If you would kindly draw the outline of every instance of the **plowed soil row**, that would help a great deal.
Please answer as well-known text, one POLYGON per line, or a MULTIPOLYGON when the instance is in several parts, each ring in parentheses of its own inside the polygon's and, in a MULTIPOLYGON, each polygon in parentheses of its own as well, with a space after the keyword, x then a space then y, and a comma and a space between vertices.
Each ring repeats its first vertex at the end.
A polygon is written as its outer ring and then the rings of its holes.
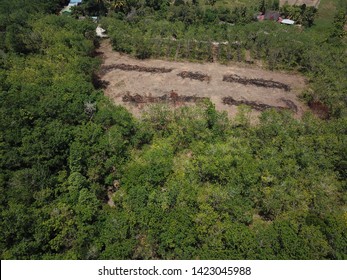
MULTIPOLYGON (((200 97, 194 96, 180 95, 173 91, 169 94, 165 94, 161 96, 157 96, 155 97, 150 94, 146 95, 135 94, 133 95, 128 92, 122 96, 122 101, 127 103, 127 102, 138 105, 153 103, 161 103, 179 105, 185 105, 185 103, 195 103, 203 101, 209 99, 206 97, 200 97)), ((223 97, 222 100, 223 104, 239 106, 240 105, 246 105, 257 111, 263 111, 267 109, 288 110, 295 112, 297 111, 297 107, 289 100, 282 99, 287 106, 273 106, 266 104, 253 101, 241 100, 236 100, 231 97, 223 97)))
POLYGON ((256 78, 251 79, 243 77, 241 77, 235 74, 231 74, 233 75, 224 75, 223 77, 223 81, 228 82, 232 82, 239 83, 245 85, 253 85, 259 87, 271 88, 275 88, 282 89, 286 91, 290 91, 290 86, 280 82, 269 80, 265 80, 260 78, 254 79, 256 78))
POLYGON ((210 82, 211 77, 205 74, 204 74, 197 72, 183 71, 176 75, 184 79, 185 78, 187 78, 200 81, 202 82, 207 81, 205 82, 210 82))
POLYGON ((121 63, 123 64, 117 64, 105 65, 101 67, 100 75, 104 75, 107 73, 117 69, 125 71, 135 71, 139 72, 158 73, 168 73, 172 71, 174 69, 169 68, 159 67, 148 67, 136 65, 132 65, 121 63))
POLYGON ((224 104, 239 106, 240 105, 246 105, 258 111, 263 111, 267 109, 270 109, 287 110, 291 108, 280 106, 273 106, 266 104, 253 101, 241 100, 235 100, 234 98, 230 97, 224 97, 222 100, 224 104))
POLYGON ((209 98, 203 97, 181 95, 179 95, 173 91, 169 93, 171 94, 165 94, 161 96, 157 96, 155 97, 149 94, 150 95, 143 95, 137 94, 131 95, 129 92, 124 95, 123 94, 122 101, 124 102, 128 102, 136 104, 147 103, 172 103, 177 104, 177 103, 181 104, 188 103, 194 103, 208 99, 209 98))

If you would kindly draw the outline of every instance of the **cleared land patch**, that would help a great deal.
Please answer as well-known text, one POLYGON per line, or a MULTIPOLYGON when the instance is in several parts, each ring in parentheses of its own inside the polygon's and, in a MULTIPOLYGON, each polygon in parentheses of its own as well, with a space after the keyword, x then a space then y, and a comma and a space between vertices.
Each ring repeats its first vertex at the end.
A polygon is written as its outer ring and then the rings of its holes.
POLYGON ((292 111, 295 116, 300 117, 306 108, 297 97, 305 87, 305 79, 300 75, 278 72, 274 72, 247 65, 222 65, 215 63, 199 63, 166 61, 155 59, 141 60, 113 51, 109 42, 105 40, 101 45, 99 52, 103 59, 103 63, 100 73, 100 77, 106 85, 105 92, 115 103, 126 107, 137 116, 151 103, 165 103, 174 106, 178 106, 195 103, 208 98, 215 104, 218 110, 226 111, 231 118, 237 113, 239 105, 246 104, 252 108, 252 116, 258 116, 260 111, 271 108, 292 111), (232 79, 227 81, 222 79, 232 79))
POLYGON ((307 6, 313 6, 317 8, 319 8, 318 7, 320 0, 280 0, 280 4, 281 6, 287 3, 290 5, 301 5, 305 4, 307 6))

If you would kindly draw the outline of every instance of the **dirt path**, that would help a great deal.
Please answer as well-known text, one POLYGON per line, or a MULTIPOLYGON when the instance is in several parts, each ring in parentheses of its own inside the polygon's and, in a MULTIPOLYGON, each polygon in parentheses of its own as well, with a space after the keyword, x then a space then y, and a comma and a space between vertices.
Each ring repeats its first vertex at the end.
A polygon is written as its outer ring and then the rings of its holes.
POLYGON ((269 71, 252 67, 231 65, 227 66, 214 63, 207 63, 203 64, 186 62, 175 62, 151 59, 147 60, 138 60, 113 51, 108 40, 104 40, 98 51, 103 59, 100 75, 107 85, 104 93, 116 103, 126 107, 136 115, 140 114, 142 109, 146 107, 146 103, 165 101, 174 103, 177 107, 177 100, 181 101, 194 96, 208 98, 215 103, 217 109, 227 111, 228 115, 232 117, 237 113, 237 106, 244 103, 252 107, 252 115, 257 117, 263 109, 274 107, 291 110, 297 118, 307 109, 297 98, 305 86, 305 79, 298 75, 269 71), (233 81, 223 80, 224 76, 238 77, 233 81), (225 102, 225 97, 231 97, 235 102, 225 102), (284 89, 277 85, 284 85, 284 89))

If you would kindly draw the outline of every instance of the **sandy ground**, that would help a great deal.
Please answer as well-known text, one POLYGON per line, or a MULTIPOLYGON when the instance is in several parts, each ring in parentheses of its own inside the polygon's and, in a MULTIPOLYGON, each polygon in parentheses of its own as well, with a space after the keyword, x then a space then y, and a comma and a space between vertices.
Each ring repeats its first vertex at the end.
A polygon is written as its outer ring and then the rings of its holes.
POLYGON ((280 4, 281 6, 285 4, 286 2, 290 5, 299 5, 306 4, 308 6, 313 6, 317 8, 319 4, 320 0, 280 0, 280 4))
MULTIPOLYGON (((290 100, 297 106, 298 110, 294 115, 299 118, 307 108, 298 100, 298 96, 305 87, 305 79, 298 75, 269 71, 252 66, 242 65, 221 65, 217 63, 205 63, 175 62, 151 59, 147 60, 138 60, 111 50, 111 46, 108 40, 104 40, 101 45, 98 51, 103 59, 103 67, 114 64, 122 64, 135 65, 147 67, 156 67, 173 68, 172 72, 168 73, 154 73, 131 71, 126 71, 115 69, 101 76, 102 80, 106 81, 108 85, 105 90, 105 94, 109 97, 117 104, 122 105, 129 109, 134 115, 139 115, 146 105, 141 104, 139 105, 127 103, 122 101, 122 97, 127 93, 133 95, 137 94, 151 96, 161 96, 169 93, 173 91, 180 95, 206 97, 210 98, 215 104, 217 109, 226 111, 231 118, 237 113, 237 106, 223 104, 222 98, 229 96, 237 100, 244 100, 257 102, 273 106, 287 107, 282 99, 290 100), (242 77, 271 80, 289 85, 292 89, 288 92, 281 89, 259 87, 252 85, 244 85, 237 83, 231 83, 222 81, 224 75, 229 75, 236 74, 242 77), (210 81, 201 81, 182 78, 176 75, 183 71, 199 72, 211 76, 210 81)), ((256 116, 261 113, 252 109, 252 116, 256 116)))

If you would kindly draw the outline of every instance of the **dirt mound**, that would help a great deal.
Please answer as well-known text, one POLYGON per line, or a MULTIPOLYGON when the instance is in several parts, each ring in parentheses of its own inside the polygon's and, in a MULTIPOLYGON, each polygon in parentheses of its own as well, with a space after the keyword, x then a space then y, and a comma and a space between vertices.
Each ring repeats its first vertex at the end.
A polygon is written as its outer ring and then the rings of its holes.
POLYGON ((209 98, 193 96, 181 95, 180 95, 173 91, 172 90, 169 94, 165 94, 161 96, 152 96, 151 94, 147 95, 143 95, 137 94, 131 95, 128 91, 124 96, 123 94, 122 101, 124 102, 128 102, 137 104, 144 103, 175 103, 173 104, 182 103, 194 103, 208 99, 209 98))
POLYGON ((173 70, 172 68, 156 67, 148 67, 136 65, 132 65, 121 63, 123 64, 114 64, 102 66, 101 69, 100 74, 103 75, 113 70, 132 71, 142 72, 157 73, 168 73, 172 71, 173 70))
POLYGON ((239 106, 240 105, 246 105, 250 107, 255 110, 259 111, 263 111, 267 109, 268 109, 287 110, 291 108, 279 106, 272 106, 267 104, 261 103, 255 101, 241 100, 235 100, 234 98, 230 97, 224 97, 223 99, 222 97, 223 104, 239 106))
POLYGON ((330 115, 330 112, 328 107, 324 104, 319 101, 310 101, 308 104, 313 113, 315 114, 322 119, 329 119, 330 115))
POLYGON ((291 89, 289 85, 279 82, 270 80, 260 79, 262 78, 257 79, 251 78, 241 77, 235 74, 230 74, 232 75, 224 75, 223 77, 223 81, 228 82, 235 83, 239 83, 245 85, 253 85, 259 87, 271 88, 275 88, 282 89, 286 91, 290 91, 291 89))
POLYGON ((176 75, 184 79, 187 78, 191 79, 192 80, 197 80, 202 82, 207 81, 205 82, 210 82, 211 78, 210 76, 199 72, 197 72, 183 71, 176 75))

